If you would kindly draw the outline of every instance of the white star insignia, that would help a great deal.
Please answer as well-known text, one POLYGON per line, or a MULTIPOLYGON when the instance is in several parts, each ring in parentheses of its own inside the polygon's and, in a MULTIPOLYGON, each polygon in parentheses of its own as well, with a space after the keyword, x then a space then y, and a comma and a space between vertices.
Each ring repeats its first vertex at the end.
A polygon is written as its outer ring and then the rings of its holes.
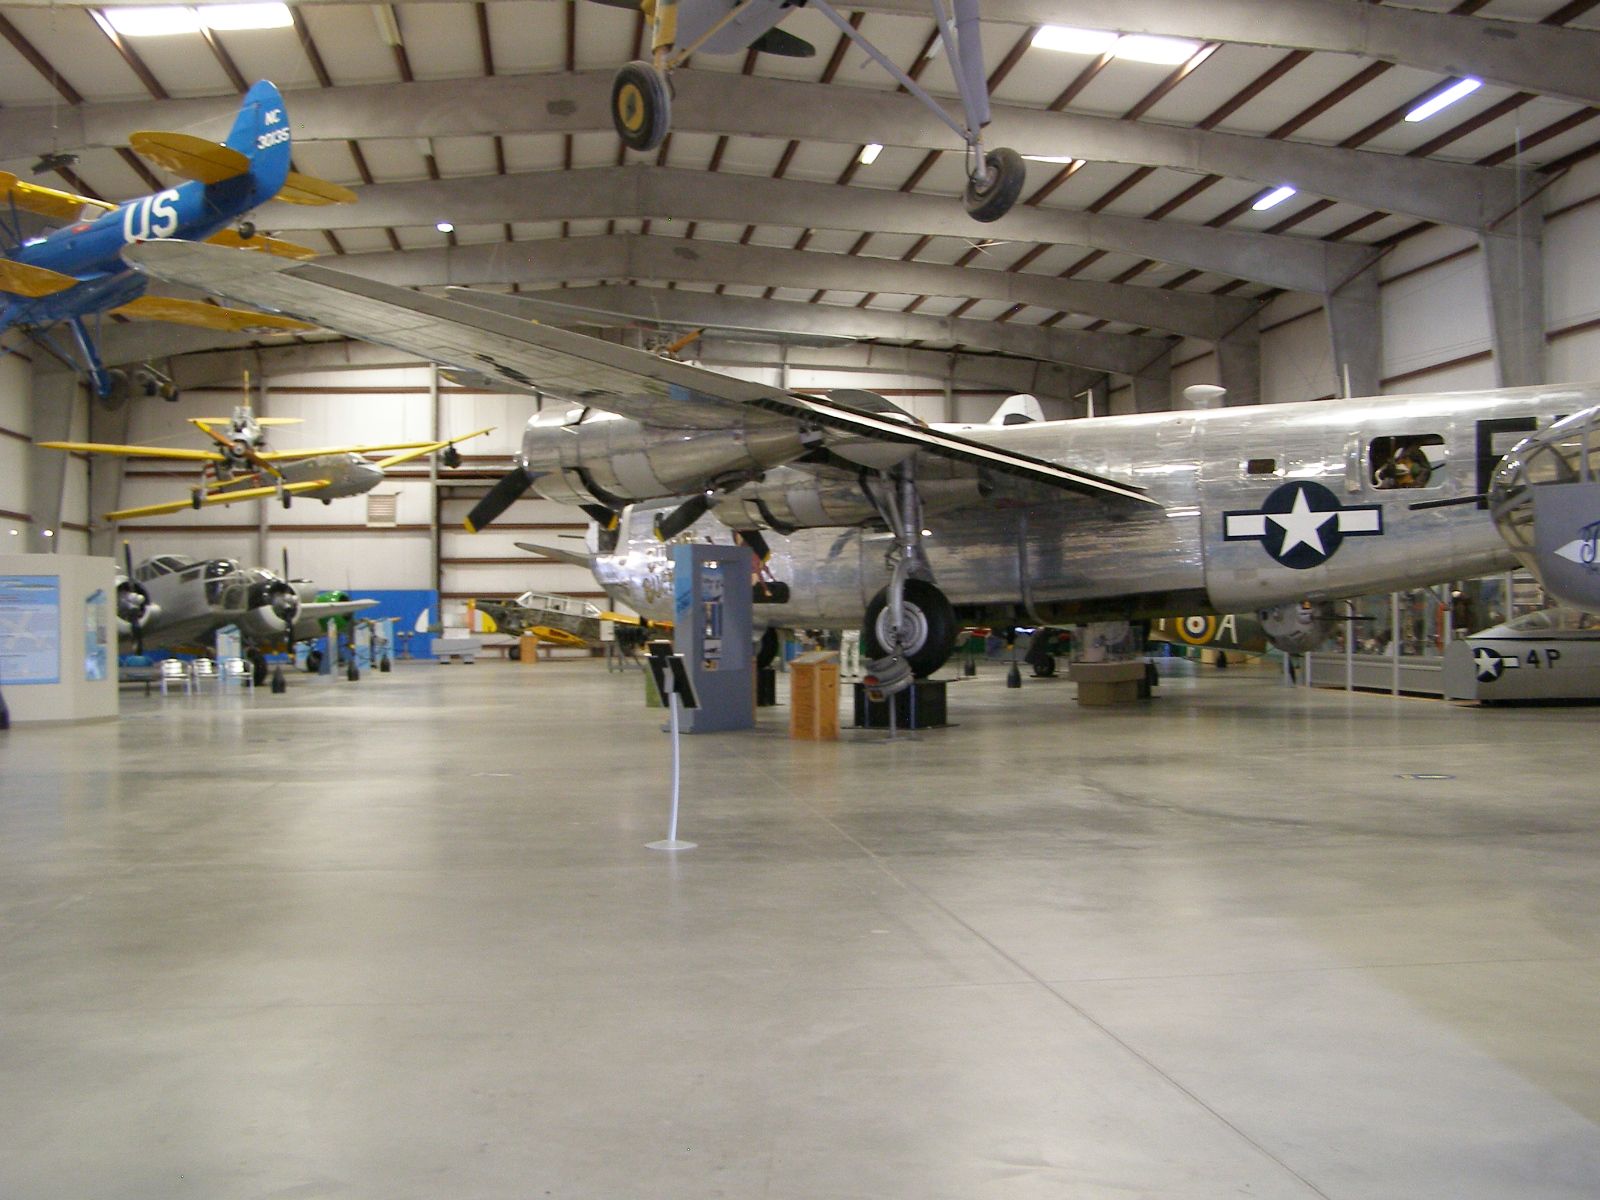
POLYGON ((1304 488, 1297 491, 1292 511, 1283 514, 1269 513, 1267 519, 1279 525, 1284 530, 1284 540, 1278 552, 1281 557, 1300 544, 1309 545, 1318 556, 1326 556, 1326 552, 1320 533, 1321 528, 1336 515, 1334 511, 1317 511, 1310 508, 1304 488))

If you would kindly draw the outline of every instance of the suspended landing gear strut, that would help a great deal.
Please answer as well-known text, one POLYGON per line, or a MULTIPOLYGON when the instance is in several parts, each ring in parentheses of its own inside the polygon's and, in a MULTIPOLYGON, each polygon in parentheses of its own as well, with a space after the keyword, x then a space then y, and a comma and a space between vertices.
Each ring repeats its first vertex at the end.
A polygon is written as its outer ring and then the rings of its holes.
POLYGON ((936 586, 922 545, 923 513, 909 459, 890 472, 881 472, 868 492, 893 537, 890 582, 869 603, 863 633, 863 650, 868 674, 877 680, 874 690, 890 695, 910 686, 914 678, 928 676, 946 662, 956 641, 957 627, 953 606, 936 586))

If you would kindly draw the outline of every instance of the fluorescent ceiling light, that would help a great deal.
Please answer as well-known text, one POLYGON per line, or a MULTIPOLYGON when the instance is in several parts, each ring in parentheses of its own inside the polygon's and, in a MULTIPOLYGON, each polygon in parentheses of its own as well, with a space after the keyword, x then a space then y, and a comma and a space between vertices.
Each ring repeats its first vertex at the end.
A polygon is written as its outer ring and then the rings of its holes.
POLYGON ((199 19, 191 7, 162 7, 112 8, 104 10, 105 17, 116 32, 128 37, 162 36, 174 34, 199 32, 200 26, 199 19))
POLYGON ((1200 49, 1201 43, 1192 40, 1146 35, 1120 35, 1115 32, 1062 26, 1047 25, 1040 28, 1030 45, 1065 53, 1096 56, 1105 55, 1136 62, 1166 65, 1175 65, 1185 62, 1200 49))
POLYGON ((881 144, 871 143, 864 146, 859 156, 859 162, 863 165, 870 165, 874 163, 884 148, 881 144))
POLYGON ((1117 40, 1112 52, 1114 57, 1130 61, 1162 65, 1177 65, 1186 61, 1200 49, 1200 43, 1189 40, 1145 35, 1127 35, 1117 40))
POLYGON ((1030 45, 1045 49, 1066 53, 1098 56, 1110 51, 1119 39, 1119 35, 1112 32, 1051 25, 1040 27, 1030 45))
POLYGON ((1272 208, 1296 194, 1296 190, 1293 186, 1283 185, 1264 195, 1251 206, 1253 211, 1262 211, 1272 208))
POLYGON ((1469 77, 1462 79, 1450 87, 1438 93, 1406 114, 1404 120, 1411 123, 1422 121, 1475 91, 1481 86, 1481 80, 1469 77))
POLYGON ((1070 165, 1076 160, 1071 156, 1033 155, 1023 155, 1024 160, 1052 164, 1070 165))
POLYGON ((105 19, 117 33, 130 37, 164 36, 197 32, 203 28, 221 31, 237 31, 280 28, 292 26, 292 17, 286 5, 281 2, 206 5, 198 7, 171 6, 108 8, 104 10, 105 19))
POLYGON ((267 2, 206 5, 197 9, 199 20, 207 28, 218 31, 240 31, 291 27, 294 21, 286 3, 267 2))

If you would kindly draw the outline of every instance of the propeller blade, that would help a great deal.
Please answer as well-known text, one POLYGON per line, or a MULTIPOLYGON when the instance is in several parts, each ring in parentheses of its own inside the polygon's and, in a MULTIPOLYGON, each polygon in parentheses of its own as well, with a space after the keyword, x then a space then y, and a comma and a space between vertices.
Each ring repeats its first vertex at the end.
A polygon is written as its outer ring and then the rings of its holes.
MULTIPOLYGON (((143 620, 144 606, 140 606, 138 614, 130 617, 129 623, 134 642, 135 650, 140 657, 144 657, 143 628, 143 620)), ((135 586, 133 578, 133 567, 131 555, 131 544, 125 540, 123 544, 125 571, 130 586, 135 586)))
POLYGON ((709 510, 714 494, 708 491, 691 497, 670 513, 657 516, 654 523, 654 531, 657 539, 664 542, 669 540, 686 530, 698 520, 709 510))
POLYGON ((465 527, 472 532, 481 531, 508 509, 533 483, 533 477, 519 464, 512 468, 469 513, 465 520, 465 527))

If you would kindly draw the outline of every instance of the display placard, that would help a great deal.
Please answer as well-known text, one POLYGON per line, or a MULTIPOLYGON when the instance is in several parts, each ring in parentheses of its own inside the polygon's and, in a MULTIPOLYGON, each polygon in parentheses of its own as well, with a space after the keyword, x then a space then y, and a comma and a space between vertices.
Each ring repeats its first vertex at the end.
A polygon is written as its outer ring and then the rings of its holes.
POLYGON ((58 684, 60 680, 61 629, 60 582, 58 576, 22 575, 0 575, 0 684, 58 684))

